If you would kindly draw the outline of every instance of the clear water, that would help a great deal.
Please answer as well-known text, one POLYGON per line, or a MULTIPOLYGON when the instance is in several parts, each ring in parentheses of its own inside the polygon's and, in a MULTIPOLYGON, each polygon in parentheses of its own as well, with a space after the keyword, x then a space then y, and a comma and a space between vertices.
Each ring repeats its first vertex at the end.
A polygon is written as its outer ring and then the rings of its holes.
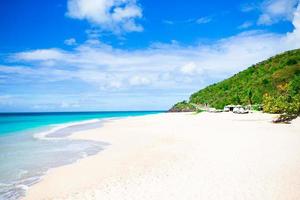
POLYGON ((23 195, 28 187, 40 180, 41 176, 45 174, 49 168, 51 168, 74 162, 79 159, 87 156, 95 154, 107 147, 108 144, 99 142, 80 140, 70 140, 65 137, 77 131, 101 126, 102 120, 105 119, 119 117, 137 116, 160 113, 155 111, 144 111, 142 112, 95 112, 61 113, 28 113, 0 114, 0 199, 18 199, 23 195))

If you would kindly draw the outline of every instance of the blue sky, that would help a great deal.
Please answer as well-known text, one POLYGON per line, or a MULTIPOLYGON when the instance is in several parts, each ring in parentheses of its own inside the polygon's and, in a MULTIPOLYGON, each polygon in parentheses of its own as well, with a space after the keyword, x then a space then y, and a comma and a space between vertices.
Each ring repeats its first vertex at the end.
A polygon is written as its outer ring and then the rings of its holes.
POLYGON ((113 110, 148 110, 167 109, 177 101, 187 99, 191 93, 210 84, 228 77, 250 65, 286 50, 300 48, 300 14, 298 0, 210 1, 188 0, 184 1, 124 0, 53 0, 49 1, 27 0, 1 1, 0 36, 0 112, 33 111, 113 110))

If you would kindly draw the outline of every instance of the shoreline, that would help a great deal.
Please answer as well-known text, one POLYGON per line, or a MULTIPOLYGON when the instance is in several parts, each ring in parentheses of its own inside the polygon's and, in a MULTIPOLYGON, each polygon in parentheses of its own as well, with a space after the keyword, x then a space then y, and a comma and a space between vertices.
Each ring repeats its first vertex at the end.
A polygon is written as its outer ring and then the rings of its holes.
MULTIPOLYGON (((276 165, 269 163, 269 158, 264 156, 271 154, 275 159, 274 163, 285 164, 292 169, 287 173, 294 172, 295 167, 300 168, 300 158, 291 157, 290 163, 282 163, 285 154, 300 153, 300 141, 295 140, 300 138, 300 134, 296 134, 299 129, 299 118, 295 125, 273 124, 269 123, 273 116, 266 114, 257 113, 246 115, 239 115, 228 113, 203 113, 196 115, 189 113, 163 113, 153 115, 122 118, 105 121, 102 127, 98 128, 80 131, 67 137, 71 139, 90 140, 103 142, 112 144, 95 155, 81 159, 74 163, 56 168, 50 169, 40 182, 30 187, 24 199, 164 199, 170 199, 174 195, 179 199, 193 198, 218 199, 218 191, 199 190, 200 186, 205 188, 223 185, 222 191, 226 198, 231 199, 235 196, 242 198, 239 193, 235 194, 226 184, 228 178, 229 184, 236 190, 237 184, 246 178, 252 179, 248 172, 254 173, 254 178, 267 192, 259 192, 254 183, 248 184, 246 188, 239 186, 247 199, 254 195, 258 199, 287 199, 285 192, 278 194, 273 187, 269 188, 266 183, 276 185, 268 171, 273 171, 276 178, 283 175, 279 173, 277 177, 276 170, 281 172, 276 165), (278 148, 278 145, 289 146, 298 143, 293 152, 278 148), (273 151, 263 146, 262 140, 270 143, 277 148, 273 151), (255 164, 254 160, 262 162, 268 161, 265 170, 259 163, 255 164), (281 140, 270 141, 272 134, 281 140), (249 169, 252 165, 259 170, 253 172, 249 169), (181 185, 184 189, 178 193, 177 188, 181 185), (265 176, 268 181, 257 181, 265 176), (191 182, 195 185, 190 188, 186 188, 191 182), (208 172, 213 173, 212 177, 208 176, 208 172), (233 164, 229 164, 227 159, 231 160, 233 164), (261 152, 252 147, 260 148, 261 152), (279 152, 279 159, 275 158, 279 152), (239 161, 244 160, 246 165, 239 161), (225 166, 225 170, 219 166, 225 166), (248 138, 250 144, 246 143, 248 138), (253 133, 254 129, 258 133, 253 133), (280 144, 282 140, 286 142, 280 144), (236 160, 232 158, 240 158, 236 160)), ((290 196, 300 198, 300 187, 296 185, 290 196)), ((292 180, 300 184, 300 173, 296 171, 298 180, 292 180)))
POLYGON ((25 130, 19 131, 4 132, 10 130, 6 127, 2 127, 4 131, 0 138, 1 148, 0 159, 3 164, 0 169, 0 199, 18 199, 23 197, 27 189, 42 179, 48 170, 73 163, 83 158, 94 155, 105 148, 108 144, 100 141, 71 139, 69 136, 77 132, 91 130, 89 129, 100 128, 106 121, 114 119, 120 119, 129 116, 140 116, 157 113, 159 111, 140 111, 138 112, 95 112, 92 114, 84 112, 67 114, 63 113, 55 114, 57 113, 25 113, 20 115, 15 114, 7 120, 14 127, 22 128, 25 130))
MULTIPOLYGON (((100 142, 80 140, 79 141, 71 140, 67 136, 77 132, 84 128, 87 130, 91 128, 91 125, 101 125, 101 120, 94 119, 92 120, 86 120, 55 124, 47 125, 27 130, 21 131, 4 136, 9 139, 10 138, 15 137, 27 145, 28 140, 33 141, 31 144, 35 148, 42 144, 46 146, 51 143, 53 146, 49 148, 45 149, 45 151, 56 151, 58 152, 66 150, 69 157, 65 157, 65 159, 61 159, 62 157, 55 159, 47 157, 51 162, 47 162, 40 161, 41 157, 38 157, 39 162, 44 164, 34 166, 37 168, 30 168, 28 164, 24 169, 22 164, 13 167, 18 169, 10 173, 15 175, 19 179, 1 179, 1 184, 0 199, 17 199, 22 198, 27 189, 41 180, 48 170, 54 169, 66 165, 74 163, 81 159, 98 153, 104 149, 108 144, 100 142), (71 153, 72 149, 67 150, 63 149, 69 145, 72 145, 74 152, 71 153), (75 149, 80 147, 81 152, 75 149)), ((36 148, 31 153, 37 156, 41 156, 36 154, 36 148)), ((29 150, 25 148, 24 152, 29 150)), ((45 156, 50 154, 44 153, 45 156)), ((4 139, 2 142, 6 144, 4 139)), ((44 149, 40 149, 38 150, 44 151, 44 149)), ((3 174, 7 173, 5 170, 3 174)), ((21 158, 17 157, 16 159, 21 158)))

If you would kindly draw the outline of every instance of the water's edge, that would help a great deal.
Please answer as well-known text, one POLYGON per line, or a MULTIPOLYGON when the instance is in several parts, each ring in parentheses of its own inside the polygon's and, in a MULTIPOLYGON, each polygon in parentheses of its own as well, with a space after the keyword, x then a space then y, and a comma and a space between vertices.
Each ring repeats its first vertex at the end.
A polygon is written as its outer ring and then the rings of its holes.
MULTIPOLYGON (((19 179, 14 180, 9 183, 0 183, 0 200, 14 199, 18 199, 24 196, 29 187, 37 183, 42 180, 43 176, 51 169, 74 163, 89 156, 95 155, 109 145, 108 143, 91 141, 87 140, 71 139, 67 137, 80 131, 95 128, 99 128, 104 121, 107 121, 107 119, 101 120, 89 120, 77 122, 55 125, 50 125, 45 127, 41 127, 37 130, 44 130, 40 132, 39 131, 27 130, 23 133, 18 133, 21 135, 31 133, 31 136, 34 142, 32 143, 37 143, 41 142, 41 145, 46 144, 57 146, 57 148, 50 147, 59 154, 61 149, 60 145, 68 146, 70 147, 66 151, 69 156, 68 160, 63 156, 58 156, 58 158, 54 161, 44 163, 45 166, 39 165, 38 164, 36 173, 33 173, 29 170, 20 169, 20 175, 15 174, 16 176, 20 176, 19 179), (24 174, 28 174, 22 178, 22 170, 24 174), (72 151, 72 148, 77 149, 72 151), (58 159, 60 157, 63 159, 58 159)), ((50 157, 50 161, 52 157, 56 155, 51 153, 50 157)))
MULTIPOLYGON (((45 161, 45 166, 40 165, 36 166, 30 166, 30 169, 38 168, 37 172, 29 174, 30 170, 24 170, 25 175, 23 178, 22 172, 18 180, 10 183, 6 183, 0 180, 0 199, 18 199, 26 195, 28 188, 42 180, 43 176, 50 170, 55 168, 74 163, 89 156, 97 154, 107 147, 110 144, 103 142, 85 140, 75 139, 71 139, 69 136, 77 133, 78 132, 101 127, 103 123, 113 120, 137 116, 132 116, 125 116, 95 119, 82 120, 60 124, 56 124, 44 126, 34 129, 24 131, 23 135, 26 140, 31 140, 28 145, 35 143, 41 143, 40 145, 52 148, 54 152, 57 151, 57 154, 52 152, 51 151, 44 155, 39 155, 42 160, 49 155, 50 158, 55 157, 54 161, 49 163, 50 162, 45 161), (64 150, 66 154, 70 154, 70 156, 67 160, 64 156, 56 156, 58 154, 64 154, 59 152, 64 150), (62 149, 61 146, 67 146, 67 149, 62 149), (30 133, 31 138, 28 138, 28 133, 30 133), (54 145, 54 149, 51 145, 54 145)), ((153 115, 158 113, 149 113, 153 115)), ((136 115, 140 117, 144 115, 136 115)), ((31 160, 30 156, 27 160, 31 160)), ((36 159, 40 161, 38 156, 36 159)), ((1 148, 1 142, 0 144, 0 150, 1 148)), ((38 146, 36 149, 39 150, 38 146)))

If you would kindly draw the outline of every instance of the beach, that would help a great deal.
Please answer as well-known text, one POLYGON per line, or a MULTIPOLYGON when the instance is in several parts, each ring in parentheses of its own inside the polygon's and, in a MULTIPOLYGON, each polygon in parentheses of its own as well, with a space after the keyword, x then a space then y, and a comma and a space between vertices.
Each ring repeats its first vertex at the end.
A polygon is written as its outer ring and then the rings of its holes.
POLYGON ((299 117, 290 124, 271 124, 274 115, 258 113, 242 115, 230 113, 163 113, 150 115, 107 120, 98 128, 83 130, 69 136, 70 139, 88 140, 107 143, 104 149, 95 155, 89 156, 74 163, 49 170, 42 180, 29 188, 24 199, 106 199, 138 200, 157 199, 185 199, 230 200, 234 199, 253 200, 296 200, 300 199, 300 122, 299 117))

